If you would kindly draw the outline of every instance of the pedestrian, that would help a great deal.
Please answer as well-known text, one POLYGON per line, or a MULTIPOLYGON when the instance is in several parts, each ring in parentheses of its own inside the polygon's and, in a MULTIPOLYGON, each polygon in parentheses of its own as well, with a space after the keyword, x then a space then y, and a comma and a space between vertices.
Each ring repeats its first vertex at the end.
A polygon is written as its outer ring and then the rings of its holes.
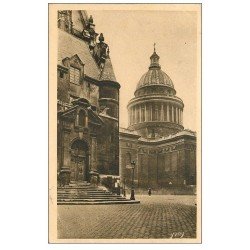
POLYGON ((123 195, 126 199, 126 190, 124 186, 123 191, 123 195))
POLYGON ((151 196, 151 188, 148 188, 148 195, 151 196))

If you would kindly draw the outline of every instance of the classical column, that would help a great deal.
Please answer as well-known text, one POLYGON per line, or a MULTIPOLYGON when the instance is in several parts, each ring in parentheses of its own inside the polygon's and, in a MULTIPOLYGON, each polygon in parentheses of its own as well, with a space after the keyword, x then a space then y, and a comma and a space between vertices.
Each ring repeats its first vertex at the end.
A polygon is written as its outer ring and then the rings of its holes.
POLYGON ((169 122, 170 121, 169 118, 169 104, 167 102, 167 121, 169 122))
POLYGON ((88 127, 88 115, 85 115, 85 127, 88 127))
POLYGON ((79 113, 77 113, 76 120, 75 122, 77 127, 79 124, 79 113))
POLYGON ((140 103, 139 107, 140 111, 140 122, 142 122, 142 105, 140 103))
POLYGON ((131 114, 131 126, 133 123, 133 108, 132 107, 130 108, 131 114))
POLYGON ((136 113, 137 109, 136 111, 136 106, 134 106, 135 112, 135 122, 134 122, 136 125, 137 121, 137 111, 136 113))
POLYGON ((172 122, 175 122, 174 117, 174 106, 171 106, 172 110, 172 122))
POLYGON ((139 124, 140 121, 140 105, 137 106, 137 111, 138 117, 137 118, 139 124))
POLYGON ((153 108, 151 103, 150 108, 150 121, 153 121, 153 108))
POLYGON ((93 171, 97 171, 97 138, 95 137, 91 137, 91 162, 90 169, 93 171))
POLYGON ((128 113, 128 123, 129 127, 131 124, 131 117, 130 114, 131 116, 130 110, 129 108, 128 113))
POLYGON ((167 121, 167 106, 165 102, 164 107, 164 121, 167 121))
POLYGON ((181 123, 183 126, 183 110, 181 110, 181 123))
POLYGON ((132 110, 132 118, 133 116, 132 120, 132 124, 136 123, 135 122, 135 107, 133 105, 132 110))
POLYGON ((137 123, 141 122, 140 121, 140 114, 139 105, 136 106, 137 118, 137 123))
POLYGON ((176 112, 176 123, 179 123, 178 114, 178 108, 177 106, 175 110, 176 112))
POLYGON ((144 106, 145 116, 145 121, 148 121, 147 106, 146 102, 144 106))
POLYGON ((163 102, 161 105, 161 121, 164 121, 164 113, 163 102))
POLYGON ((179 123, 181 126, 181 109, 179 107, 179 123))
POLYGON ((61 134, 62 132, 61 145, 61 164, 60 169, 64 167, 65 168, 70 168, 70 159, 71 157, 69 147, 70 147, 70 143, 69 132, 64 130, 64 128, 62 128, 61 134))

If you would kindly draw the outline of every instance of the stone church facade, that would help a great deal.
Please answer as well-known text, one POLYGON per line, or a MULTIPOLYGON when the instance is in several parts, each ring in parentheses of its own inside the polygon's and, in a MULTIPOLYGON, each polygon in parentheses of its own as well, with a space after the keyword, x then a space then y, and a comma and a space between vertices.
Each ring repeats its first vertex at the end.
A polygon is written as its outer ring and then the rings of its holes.
POLYGON ((157 189, 169 187, 180 187, 188 185, 196 185, 196 136, 195 132, 189 130, 185 130, 183 126, 183 114, 184 104, 182 100, 176 96, 176 91, 173 83, 169 76, 162 70, 159 61, 159 57, 155 51, 150 58, 150 65, 148 70, 141 78, 138 83, 134 94, 134 98, 130 100, 127 106, 128 110, 129 124, 128 128, 120 128, 120 173, 122 182, 127 185, 131 185, 131 171, 128 167, 132 161, 136 161, 135 174, 135 186, 138 188, 150 188, 157 189))
POLYGON ((120 85, 116 80, 109 54, 109 47, 104 41, 104 37, 102 33, 100 35, 95 32, 95 25, 92 16, 89 17, 85 11, 72 11, 64 10, 58 12, 58 52, 57 75, 57 138, 57 167, 58 173, 64 173, 67 179, 67 184, 71 181, 90 181, 91 174, 119 175, 119 93, 120 85))

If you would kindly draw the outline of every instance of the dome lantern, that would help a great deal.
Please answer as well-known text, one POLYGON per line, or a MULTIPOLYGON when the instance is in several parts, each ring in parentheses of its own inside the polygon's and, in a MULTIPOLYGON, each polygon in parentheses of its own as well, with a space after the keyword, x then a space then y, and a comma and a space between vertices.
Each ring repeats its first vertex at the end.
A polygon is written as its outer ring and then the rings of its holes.
POLYGON ((161 68, 159 64, 159 60, 160 58, 156 52, 155 47, 155 42, 154 44, 154 52, 151 56, 150 59, 151 61, 149 69, 153 68, 157 68, 159 69, 161 68))

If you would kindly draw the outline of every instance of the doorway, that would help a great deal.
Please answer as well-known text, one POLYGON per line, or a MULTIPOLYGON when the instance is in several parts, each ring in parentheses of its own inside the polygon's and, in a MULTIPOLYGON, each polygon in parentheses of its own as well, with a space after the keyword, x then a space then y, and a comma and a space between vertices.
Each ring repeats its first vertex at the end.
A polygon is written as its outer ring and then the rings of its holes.
POLYGON ((88 163, 89 157, 88 152, 89 150, 87 142, 83 140, 77 139, 78 140, 74 140, 71 146, 71 180, 76 182, 79 181, 79 182, 84 181, 89 181, 89 167, 88 163))

